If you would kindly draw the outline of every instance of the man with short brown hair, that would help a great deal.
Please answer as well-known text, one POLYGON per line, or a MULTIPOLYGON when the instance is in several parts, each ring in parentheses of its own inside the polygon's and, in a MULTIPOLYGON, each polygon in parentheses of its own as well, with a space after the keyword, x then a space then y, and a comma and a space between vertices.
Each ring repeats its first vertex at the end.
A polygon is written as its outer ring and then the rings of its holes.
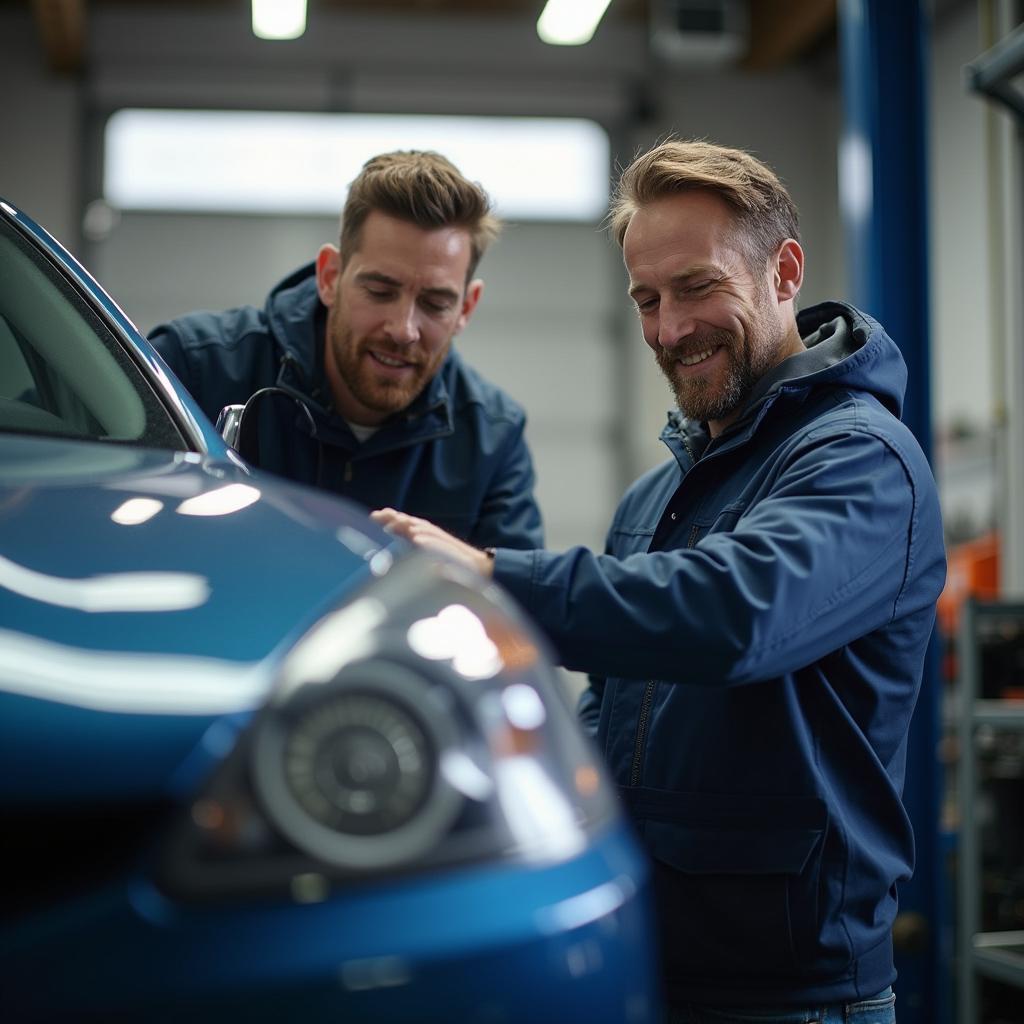
POLYGON ((371 508, 386 504, 441 522, 454 534, 480 546, 535 547, 542 542, 540 514, 533 495, 534 471, 524 436, 525 414, 517 403, 463 362, 451 342, 470 320, 483 292, 483 282, 474 276, 480 258, 500 228, 486 193, 438 153, 398 150, 369 159, 351 185, 342 216, 339 245, 322 245, 313 264, 300 268, 272 290, 263 309, 248 306, 219 313, 195 312, 154 328, 149 338, 211 419, 225 406, 243 403, 267 387, 286 393, 310 411, 307 418, 288 406, 259 437, 259 464, 267 470, 341 494, 371 508))
POLYGON ((794 205, 774 172, 748 154, 707 143, 672 140, 639 157, 623 175, 611 214, 643 335, 680 406, 661 436, 673 457, 632 485, 616 512, 603 556, 578 547, 567 552, 478 551, 422 520, 384 509, 376 519, 422 546, 445 551, 504 585, 545 630, 564 666, 592 674, 579 710, 600 746, 652 860, 670 1024, 754 1021, 889 1024, 895 1020, 891 927, 897 911, 897 886, 913 872, 914 840, 902 800, 908 733, 946 567, 938 499, 929 463, 899 415, 908 373, 899 350, 877 322, 844 302, 829 302, 796 313, 804 263, 794 205))

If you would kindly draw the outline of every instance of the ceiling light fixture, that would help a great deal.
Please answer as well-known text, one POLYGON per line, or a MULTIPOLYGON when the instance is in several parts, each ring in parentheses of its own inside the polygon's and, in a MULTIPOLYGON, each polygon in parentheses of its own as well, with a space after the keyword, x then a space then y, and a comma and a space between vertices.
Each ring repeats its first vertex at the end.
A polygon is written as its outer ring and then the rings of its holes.
POLYGON ((252 0, 252 29, 255 36, 265 39, 295 39, 304 34, 306 26, 306 0, 252 0))
POLYGON ((543 42, 553 45, 579 45, 587 43, 592 37, 611 0, 549 0, 537 21, 537 33, 543 42))

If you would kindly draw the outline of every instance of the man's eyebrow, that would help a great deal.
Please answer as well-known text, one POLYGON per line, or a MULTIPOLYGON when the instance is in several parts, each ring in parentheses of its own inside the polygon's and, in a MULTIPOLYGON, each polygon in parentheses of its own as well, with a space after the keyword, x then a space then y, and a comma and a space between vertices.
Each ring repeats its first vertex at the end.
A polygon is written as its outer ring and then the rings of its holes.
MULTIPOLYGON (((403 287, 403 282, 379 271, 363 271, 356 274, 355 280, 361 284, 375 283, 393 288, 399 288, 403 287)), ((462 297, 456 289, 444 286, 422 288, 422 294, 458 301, 462 297)))
POLYGON ((461 298, 461 294, 454 289, 444 286, 437 286, 435 287, 429 287, 422 289, 421 294, 426 294, 438 298, 444 298, 453 301, 457 301, 461 298))
POLYGON ((356 280, 360 283, 376 283, 393 287, 401 287, 400 281, 382 273, 373 271, 363 271, 356 274, 356 280))
MULTIPOLYGON (((692 267, 670 278, 670 284, 674 286, 685 285, 696 277, 711 276, 717 279, 721 276, 721 269, 709 264, 692 267)), ((631 298, 635 298, 637 294, 652 290, 649 286, 641 283, 631 286, 628 293, 631 298)))

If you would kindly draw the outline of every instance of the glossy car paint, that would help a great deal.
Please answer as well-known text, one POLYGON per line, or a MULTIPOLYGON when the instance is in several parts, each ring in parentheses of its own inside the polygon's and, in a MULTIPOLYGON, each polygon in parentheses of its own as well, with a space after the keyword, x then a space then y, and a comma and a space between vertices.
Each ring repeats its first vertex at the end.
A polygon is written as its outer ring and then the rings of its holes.
POLYGON ((3 773, 0 788, 6 799, 96 795, 115 782, 122 796, 161 788, 168 770, 195 744, 203 728, 203 715, 251 710, 262 703, 272 682, 275 653, 370 575, 367 557, 394 542, 350 506, 264 476, 255 488, 252 476, 231 463, 200 455, 75 442, 73 459, 66 441, 0 435, 0 674, 2 719, 11 732, 0 750, 0 766, 26 765, 33 757, 38 736, 16 724, 40 711, 36 697, 53 698, 46 711, 47 767, 12 789, 3 773), (233 486, 250 488, 259 498, 239 511, 216 515, 181 514, 188 502, 233 486), (160 502, 161 509, 144 523, 123 526, 112 518, 125 502, 142 498, 160 502), (105 580, 117 580, 124 595, 119 607, 90 611, 90 590, 105 580), (145 608, 154 578, 168 592, 171 606, 145 608), (103 712, 140 715, 132 728, 122 728, 103 712))
MULTIPOLYGON (((409 554, 348 503, 271 478, 240 463, 115 304, 62 247, 24 216, 0 204, 101 311, 160 392, 194 450, 177 452, 0 433, 0 801, 19 828, 35 814, 70 815, 68 832, 54 840, 71 877, 90 830, 105 828, 101 808, 186 810, 272 695, 282 660, 310 626, 409 554), (118 522, 119 509, 141 498, 154 513, 140 523, 118 522)), ((166 833, 160 827, 112 874, 91 885, 72 884, 60 897, 0 918, 0 983, 4 1019, 507 1021, 655 1021, 657 1014, 644 863, 625 825, 615 816, 589 832, 584 847, 565 857, 492 859, 424 872, 367 874, 316 892, 263 892, 194 901, 170 895, 156 877, 166 833)))

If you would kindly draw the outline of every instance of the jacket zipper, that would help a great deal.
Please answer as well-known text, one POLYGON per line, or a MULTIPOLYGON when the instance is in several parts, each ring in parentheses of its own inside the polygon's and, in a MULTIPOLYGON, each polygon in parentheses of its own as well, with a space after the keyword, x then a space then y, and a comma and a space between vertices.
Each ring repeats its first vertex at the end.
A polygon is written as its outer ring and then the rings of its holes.
MULTIPOLYGON (((629 782, 629 787, 637 787, 640 783, 643 758, 648 722, 653 701, 656 685, 655 681, 651 680, 646 683, 638 720, 629 782)), ((693 524, 685 547, 691 548, 695 545, 699 531, 699 525, 693 524)))
POLYGON ((641 705, 636 734, 629 785, 634 788, 640 784, 642 760, 648 720, 655 690, 655 681, 647 681, 641 705))

